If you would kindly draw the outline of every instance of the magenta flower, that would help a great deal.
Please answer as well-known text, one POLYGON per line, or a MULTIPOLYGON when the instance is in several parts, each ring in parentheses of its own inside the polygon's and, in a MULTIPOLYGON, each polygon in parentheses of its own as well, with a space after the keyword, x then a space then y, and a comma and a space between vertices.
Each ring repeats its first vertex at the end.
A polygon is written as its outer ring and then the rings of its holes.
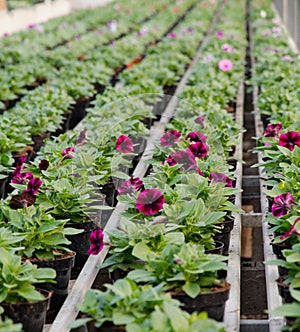
POLYGON ((201 142, 197 142, 193 144, 191 144, 188 148, 188 150, 192 152, 192 153, 195 157, 196 158, 203 158, 207 155, 209 150, 209 146, 205 143, 201 142))
POLYGON ((279 145, 287 148, 291 151, 293 151, 295 146, 296 146, 300 147, 300 133, 293 131, 291 131, 284 134, 281 134, 279 138, 279 145))
POLYGON ((267 137, 273 137, 273 138, 277 137, 282 129, 282 124, 280 123, 276 123, 278 124, 268 124, 264 133, 264 136, 267 137))
POLYGON ((170 32, 168 35, 169 38, 174 39, 178 36, 177 35, 175 32, 170 32))
POLYGON ((117 140, 116 143, 116 150, 121 152, 124 153, 132 153, 133 151, 133 143, 131 139, 127 136, 124 135, 120 135, 117 140))
POLYGON ((177 164, 180 164, 184 170, 189 171, 194 170, 198 171, 198 168, 195 159, 195 157, 191 151, 187 149, 188 150, 181 150, 173 153, 166 159, 167 163, 171 166, 173 166, 177 164))
POLYGON ((291 206, 295 204, 294 199, 294 197, 290 194, 292 193, 285 193, 287 194, 282 194, 278 196, 274 197, 274 199, 273 203, 271 207, 271 211, 274 216, 278 218, 289 213, 290 211, 291 206))
POLYGON ((290 228, 285 234, 280 237, 280 240, 284 240, 288 237, 293 234, 300 236, 300 230, 296 229, 296 226, 297 224, 300 220, 300 218, 297 218, 293 224, 290 228))
POLYGON ((21 194, 12 196, 11 201, 10 199, 9 205, 12 209, 16 209, 25 208, 30 206, 34 204, 36 200, 36 196, 31 194, 32 193, 24 192, 21 194))
POLYGON ((217 31, 216 34, 217 39, 218 38, 222 38, 224 35, 223 31, 217 31))
POLYGON ((209 179, 221 183, 225 183, 226 185, 226 187, 232 187, 232 180, 226 175, 222 173, 216 172, 210 172, 209 179))
POLYGON ((194 122, 201 125, 204 129, 205 127, 205 115, 200 115, 202 116, 197 116, 199 117, 195 118, 194 122))
POLYGON ((218 67, 221 71, 226 72, 232 70, 233 66, 232 62, 230 60, 226 59, 223 59, 219 61, 218 66, 218 67))
POLYGON ((25 193, 30 193, 32 195, 36 195, 39 189, 42 184, 42 181, 38 178, 32 178, 28 183, 27 185, 27 189, 22 192, 25 193))
POLYGON ((167 147, 171 146, 176 142, 178 141, 181 135, 181 133, 175 130, 171 130, 167 132, 160 138, 160 144, 163 146, 167 147))
POLYGON ((104 234, 102 230, 100 229, 96 229, 90 233, 90 247, 88 250, 88 254, 91 255, 95 255, 99 254, 102 250, 104 246, 104 234))
POLYGON ((23 173, 19 173, 14 176, 11 180, 11 183, 18 184, 23 184, 24 182, 27 183, 32 179, 33 179, 33 174, 30 172, 25 172, 23 173))
POLYGON ((147 189, 139 193, 136 202, 136 208, 147 216, 156 214, 157 213, 162 210, 165 200, 162 193, 158 190, 153 188, 149 189, 147 189))
POLYGON ((185 138, 186 140, 190 140, 192 142, 201 142, 206 143, 207 136, 206 136, 203 134, 197 131, 192 131, 194 132, 190 132, 185 138))
POLYGON ((42 170, 46 171, 48 169, 49 165, 49 161, 45 160, 41 160, 39 164, 39 168, 42 172, 42 170))
POLYGON ((27 156, 22 156, 20 157, 19 157, 17 161, 15 170, 11 173, 14 175, 19 174, 22 169, 26 167, 22 164, 25 162, 26 162, 27 158, 27 156))
POLYGON ((74 147, 68 147, 64 149, 63 149, 61 153, 62 156, 65 156, 70 155, 70 152, 74 152, 76 151, 74 147))
POLYGON ((76 34, 78 35, 75 35, 75 40, 80 40, 81 39, 81 35, 80 34, 76 34))
POLYGON ((132 194, 141 189, 143 185, 143 181, 138 177, 135 178, 131 177, 127 180, 122 183, 118 188, 118 195, 131 194, 132 194))

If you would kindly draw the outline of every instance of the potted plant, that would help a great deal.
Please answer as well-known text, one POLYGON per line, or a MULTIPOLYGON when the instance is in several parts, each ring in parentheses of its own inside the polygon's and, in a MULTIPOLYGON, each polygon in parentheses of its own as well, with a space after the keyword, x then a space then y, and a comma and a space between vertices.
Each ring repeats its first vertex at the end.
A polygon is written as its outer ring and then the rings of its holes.
POLYGON ((44 290, 38 290, 36 287, 37 284, 49 283, 54 281, 56 274, 55 270, 48 268, 39 268, 28 260, 24 261, 21 257, 3 248, 0 248, 0 277, 1 281, 0 294, 0 302, 5 314, 12 319, 16 323, 22 322, 24 331, 33 331, 42 332, 46 317, 46 312, 49 307, 50 303, 51 292, 44 290))
POLYGON ((0 305, 0 332, 22 332, 22 324, 20 323, 15 324, 11 319, 6 316, 2 317, 4 315, 2 315, 4 311, 2 307, 0 305))
POLYGON ((79 304, 79 308, 83 314, 89 317, 77 319, 70 327, 74 328, 87 323, 96 327, 96 329, 91 328, 90 331, 113 331, 114 327, 121 331, 127 331, 131 332, 136 331, 177 331, 199 331, 196 326, 200 325, 208 329, 209 325, 213 331, 224 331, 222 325, 207 319, 205 313, 201 315, 194 314, 190 315, 180 309, 180 305, 178 301, 172 299, 169 294, 162 292, 162 285, 152 287, 148 285, 140 286, 130 279, 127 278, 118 280, 114 285, 106 284, 106 291, 101 291, 93 289, 88 290, 83 303, 79 304))
POLYGON ((203 246, 190 243, 180 244, 182 245, 169 243, 160 253, 156 253, 142 243, 135 247, 133 254, 138 258, 145 261, 143 267, 130 272, 127 276, 138 282, 142 282, 155 285, 162 283, 165 290, 170 291, 173 297, 179 299, 184 303, 184 309, 191 313, 195 311, 200 312, 204 310, 208 312, 209 317, 222 321, 223 317, 226 299, 228 299, 230 286, 225 280, 220 280, 217 271, 226 270, 227 266, 225 262, 226 257, 214 254, 206 254, 203 246))
POLYGON ((68 293, 68 286, 71 274, 71 269, 74 264, 75 252, 70 250, 66 246, 71 243, 65 236, 79 233, 79 231, 75 229, 65 227, 67 220, 57 220, 49 214, 33 205, 23 209, 15 210, 1 205, 1 212, 2 216, 1 225, 14 233, 22 239, 16 243, 11 243, 11 247, 14 248, 18 255, 24 259, 28 259, 34 264, 40 267, 52 267, 56 272, 55 283, 43 283, 42 288, 53 291, 53 295, 51 305, 51 310, 56 311, 62 304, 68 293))

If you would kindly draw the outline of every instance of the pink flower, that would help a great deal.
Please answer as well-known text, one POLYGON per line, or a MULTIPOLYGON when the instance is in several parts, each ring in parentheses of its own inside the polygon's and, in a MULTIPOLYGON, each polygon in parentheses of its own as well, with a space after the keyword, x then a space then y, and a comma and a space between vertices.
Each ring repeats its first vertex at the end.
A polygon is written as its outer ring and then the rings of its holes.
POLYGON ((26 183, 30 181, 33 177, 33 174, 30 172, 25 172, 23 173, 19 173, 14 176, 11 180, 11 183, 19 184, 23 184, 24 182, 26 183))
POLYGON ((147 189, 139 193, 136 202, 136 208, 141 212, 148 216, 153 215, 157 213, 162 210, 165 200, 162 193, 158 190, 153 188, 151 189, 147 189))
POLYGON ((218 66, 218 67, 221 71, 226 72, 232 70, 233 66, 232 62, 230 60, 226 59, 223 59, 219 61, 218 66))
POLYGON ((224 34, 223 31, 217 31, 216 33, 216 37, 219 38, 223 38, 224 34))
POLYGON ((175 32, 170 32, 168 35, 169 38, 174 39, 178 36, 177 35, 175 32))
POLYGON ((292 57, 288 55, 284 55, 282 58, 283 61, 293 61, 293 58, 292 57))
POLYGON ((64 149, 63 149, 61 153, 62 156, 69 156, 73 157, 70 155, 70 152, 74 152, 76 151, 74 147, 68 147, 64 149))
POLYGON ((167 147, 171 146, 176 142, 178 141, 181 135, 181 133, 175 130, 171 130, 167 132, 160 138, 160 144, 163 146, 167 147))
POLYGON ((280 123, 276 123, 278 124, 268 124, 264 133, 264 136, 267 137, 277 137, 282 129, 282 124, 280 123))
POLYGON ((32 195, 36 195, 39 189, 42 184, 42 181, 38 178, 32 178, 28 183, 27 185, 27 189, 22 192, 25 193, 30 193, 32 195))
POLYGON ((293 131, 291 131, 284 134, 281 134, 279 138, 279 145, 287 148, 291 151, 293 151, 295 146, 296 146, 300 147, 300 133, 293 131))
POLYGON ((226 183, 227 188, 228 187, 232 187, 232 180, 226 175, 222 173, 216 172, 210 172, 209 179, 218 182, 222 183, 226 183))
POLYGON ((204 64, 205 63, 209 63, 213 61, 214 57, 210 54, 206 55, 203 59, 204 64))
POLYGON ((118 187, 118 195, 131 194, 132 194, 141 189, 143 185, 143 181, 138 177, 135 178, 131 177, 127 180, 122 183, 121 186, 118 187))
POLYGON ((121 152, 122 153, 132 153, 133 151, 133 143, 131 139, 129 137, 124 135, 120 135, 117 140, 116 143, 116 150, 121 152))
POLYGON ((290 211, 291 206, 295 204, 294 201, 294 197, 290 194, 292 193, 285 193, 287 194, 282 194, 275 197, 273 203, 271 207, 271 211, 274 216, 278 218, 289 213, 290 211))
POLYGON ((209 146, 205 143, 201 142, 197 142, 193 144, 192 144, 188 147, 188 151, 189 149, 195 157, 196 158, 203 158, 207 155, 209 150, 209 146))
POLYGON ((190 140, 192 142, 201 142, 206 143, 207 136, 197 131, 192 131, 194 132, 190 132, 185 138, 185 140, 190 140))
POLYGON ((222 50, 229 53, 233 53, 234 51, 234 49, 231 45, 227 44, 223 44, 221 48, 222 48, 222 50))
POLYGON ((91 255, 96 255, 100 253, 104 246, 104 234, 102 230, 98 229, 96 229, 90 233, 90 247, 88 250, 88 254, 91 255))
POLYGON ((300 229, 299 231, 296 227, 297 224, 300 220, 300 218, 297 218, 293 224, 290 228, 285 234, 280 237, 280 240, 284 240, 288 237, 293 234, 300 236, 300 229))

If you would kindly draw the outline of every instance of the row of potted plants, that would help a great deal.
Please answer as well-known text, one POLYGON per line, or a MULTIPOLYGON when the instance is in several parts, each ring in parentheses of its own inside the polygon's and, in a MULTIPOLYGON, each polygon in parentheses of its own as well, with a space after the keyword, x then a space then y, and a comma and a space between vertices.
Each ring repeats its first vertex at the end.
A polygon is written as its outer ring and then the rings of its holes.
MULTIPOLYGON (((88 193, 93 190, 86 184, 90 181, 99 181, 103 176, 102 174, 87 178, 83 174, 88 172, 85 165, 88 160, 88 153, 83 154, 77 153, 88 139, 84 130, 76 139, 75 147, 68 146, 63 149, 59 150, 59 143, 57 146, 57 152, 51 150, 51 160, 36 160, 30 164, 25 163, 25 158, 19 158, 11 182, 16 189, 3 204, 1 209, 2 213, 2 221, 4 226, 13 231, 21 232, 26 231, 26 237, 22 239, 23 243, 17 244, 22 246, 21 252, 26 253, 29 257, 34 256, 43 258, 58 254, 57 249, 63 249, 65 244, 68 244, 64 236, 76 233, 73 229, 60 228, 66 223, 66 220, 57 220, 61 214, 65 214, 74 221, 76 215, 82 219, 87 215, 82 215, 82 209, 70 204, 71 203, 85 204, 89 203, 89 198, 88 193), (74 203, 68 195, 70 192, 76 197, 74 203), (35 228, 38 236, 31 237, 35 228), (82 199, 78 198, 77 192, 82 194, 82 199), (42 189, 43 185, 45 190, 42 195, 42 189), (47 234, 47 239, 42 240, 47 234), (78 159, 73 156, 79 155, 78 159), (76 181, 76 188, 73 186, 76 181), (54 187, 56 194, 53 194, 54 187)), ((65 134, 65 142, 60 142, 66 145, 67 137, 65 134)), ((90 147, 96 144, 93 141, 90 147)), ((101 160, 101 153, 98 158, 101 160)))
MULTIPOLYGON (((213 236, 217 230, 219 225, 229 211, 236 210, 228 198, 238 192, 231 185, 231 179, 225 174, 217 173, 218 168, 201 167, 210 163, 210 159, 215 160, 217 153, 226 155, 223 145, 222 152, 211 151, 206 142, 210 141, 211 132, 207 131, 207 137, 202 133, 206 126, 212 128, 212 123, 206 119, 204 114, 198 113, 197 120, 193 127, 194 131, 189 133, 190 125, 196 114, 185 112, 185 123, 180 123, 182 133, 175 129, 181 119, 175 118, 169 130, 160 139, 153 159, 149 160, 152 168, 150 174, 143 179, 131 178, 125 181, 118 189, 118 200, 127 204, 129 208, 122 215, 119 229, 107 231, 98 230, 91 234, 91 254, 98 254, 108 240, 110 247, 110 255, 100 268, 111 267, 111 272, 129 269, 127 277, 117 281, 111 286, 107 285, 107 292, 91 290, 87 293, 85 302, 79 307, 82 311, 92 316, 73 324, 73 327, 94 319, 98 327, 108 320, 117 325, 124 324, 129 331, 132 327, 131 323, 138 323, 138 311, 133 309, 125 313, 118 305, 118 312, 123 312, 121 316, 113 313, 115 307, 110 303, 111 309, 109 313, 106 305, 101 306, 99 311, 94 307, 114 294, 122 301, 123 297, 118 290, 118 284, 123 285, 133 281, 156 285, 162 283, 165 290, 176 289, 184 290, 190 297, 195 298, 203 289, 218 285, 220 281, 216 272, 226 266, 221 262, 227 259, 219 255, 207 255, 204 250, 212 247, 214 242, 213 236), (90 307, 91 299, 96 304, 90 307), (105 312, 105 316, 101 314, 101 310, 105 312)), ((237 13, 245 9, 240 2, 240 7, 236 9, 237 13)), ((232 6, 228 5, 225 10, 232 13, 232 6)), ((241 34, 236 42, 244 42, 241 34)), ((244 72, 240 64, 240 80, 244 72)), ((210 44, 214 44, 217 37, 213 36, 210 44)), ((233 117, 226 113, 229 120, 233 117)), ((215 45, 217 51, 221 45, 215 45)), ((219 108, 228 106, 223 104, 219 108)), ((229 79, 229 85, 233 82, 229 79)), ((210 307, 206 304, 206 310, 210 307)), ((222 315, 217 318, 222 319, 222 315)))
MULTIPOLYGON (((14 162, 10 154, 24 150, 24 147, 30 143, 30 136, 35 136, 43 138, 43 135, 53 132, 60 126, 64 118, 64 114, 70 113, 70 108, 73 103, 72 98, 84 97, 87 101, 96 92, 94 84, 108 85, 110 79, 113 74, 113 70, 109 67, 110 63, 105 63, 99 62, 99 53, 97 57, 93 56, 95 59, 83 62, 78 60, 73 63, 74 69, 68 72, 65 70, 60 71, 58 75, 64 75, 64 81, 59 76, 53 78, 49 84, 42 86, 31 92, 12 109, 3 115, 4 120, 2 126, 3 139, 2 158, 2 177, 5 177, 5 170, 14 162), (23 114, 22 118, 15 125, 23 128, 23 138, 12 133, 11 127, 15 121, 16 114, 23 114), (56 98, 63 98, 64 102, 60 104, 56 103, 56 98), (66 86, 66 76, 68 76, 67 80, 70 84, 66 86), (33 109, 32 105, 37 105, 33 109)), ((122 51, 123 56, 120 54, 110 54, 109 59, 117 61, 119 65, 126 63, 127 56, 127 48, 122 51)), ((141 43, 142 49, 136 51, 136 56, 140 54, 149 37, 141 37, 136 40, 141 43)), ((162 35, 165 30, 169 23, 164 24, 160 24, 159 35, 162 35)), ((119 44, 122 50, 122 45, 126 45, 126 41, 119 44)), ((173 20, 177 16, 173 14, 173 20)))
POLYGON ((264 182, 265 192, 269 200, 269 212, 265 220, 270 225, 270 232, 275 235, 272 244, 274 252, 278 259, 267 263, 279 266, 280 277, 278 282, 285 304, 281 307, 275 309, 274 313, 287 317, 286 326, 283 331, 297 331, 300 325, 299 266, 300 262, 299 249, 299 213, 298 209, 299 197, 298 173, 300 137, 299 123, 297 109, 299 101, 296 82, 299 69, 298 60, 298 55, 291 51, 291 47, 287 42, 287 35, 280 21, 274 14, 270 1, 264 1, 259 10, 253 5, 253 52, 255 56, 254 77, 253 81, 259 89, 259 94, 257 100, 257 108, 263 119, 265 127, 263 136, 258 139, 256 151, 262 153, 263 163, 259 165, 262 169, 266 178, 264 182))

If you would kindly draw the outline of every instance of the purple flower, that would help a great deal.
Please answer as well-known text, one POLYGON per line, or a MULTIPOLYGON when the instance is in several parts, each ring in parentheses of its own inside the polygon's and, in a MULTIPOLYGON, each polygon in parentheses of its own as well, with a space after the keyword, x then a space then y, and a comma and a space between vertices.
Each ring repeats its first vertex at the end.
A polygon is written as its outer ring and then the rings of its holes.
POLYGON ((266 137, 270 137, 274 138, 277 137, 282 129, 282 124, 280 123, 276 123, 278 124, 268 124, 264 133, 265 138, 266 137))
POLYGON ((83 130, 82 130, 79 135, 77 139, 75 144, 76 146, 80 146, 84 145, 84 144, 87 139, 86 135, 87 129, 83 130))
POLYGON ((22 192, 25 193, 30 193, 32 195, 36 195, 39 189, 42 184, 42 183, 41 179, 37 178, 33 178, 28 182, 27 187, 27 189, 22 192))
POLYGON ((203 134, 197 131, 192 131, 194 132, 190 132, 185 138, 185 140, 190 140, 192 142, 201 142, 206 143, 207 136, 206 136, 203 134))
POLYGON ((162 193, 158 190, 153 188, 149 189, 147 189, 139 193, 136 202, 136 208, 141 212, 148 216, 153 215, 157 213, 162 210, 165 200, 162 193))
POLYGON ((277 26, 276 26, 272 28, 273 35, 276 37, 280 35, 281 35, 281 28, 277 26))
POLYGON ((143 185, 143 181, 138 177, 134 178, 135 177, 129 177, 131 178, 127 180, 122 183, 121 186, 118 187, 118 195, 128 194, 132 194, 141 189, 143 185))
POLYGON ((25 172, 23 173, 19 173, 14 176, 11 180, 11 183, 19 184, 23 184, 24 182, 26 183, 30 181, 32 178, 33 180, 33 174, 30 172, 25 172))
POLYGON ((296 226, 297 224, 300 220, 300 218, 297 218, 293 224, 290 228, 285 234, 280 237, 280 240, 284 240, 288 237, 293 234, 300 236, 300 230, 296 229, 296 226))
POLYGON ((195 118, 194 122, 201 125, 204 129, 205 127, 205 115, 200 115, 202 116, 197 116, 199 117, 195 118))
POLYGON ((133 151, 133 143, 131 139, 127 136, 124 135, 120 135, 117 140, 116 143, 116 150, 121 152, 124 153, 132 153, 133 151))
POLYGON ((163 146, 167 147, 171 146, 176 142, 178 141, 181 135, 181 133, 175 130, 171 130, 167 132, 160 138, 160 144, 163 146))
POLYGON ((67 155, 72 157, 70 154, 70 152, 74 152, 76 151, 74 147, 68 147, 64 149, 63 149, 61 153, 62 156, 67 156, 67 155))
POLYGON ((192 144, 188 147, 188 151, 189 149, 195 157, 196 158, 203 158, 207 155, 209 150, 209 146, 205 143, 201 142, 197 142, 193 144, 192 144))
POLYGON ((48 169, 49 165, 49 161, 45 160, 41 160, 39 164, 39 168, 42 172, 42 170, 45 171, 48 169))
POLYGON ((221 71, 226 72, 232 70, 233 66, 232 62, 230 60, 226 59, 223 59, 219 61, 218 66, 218 67, 221 71))
POLYGON ((29 24, 28 27, 28 29, 34 29, 35 28, 35 24, 29 24))
POLYGON ((219 38, 223 38, 224 34, 223 31, 217 31, 216 33, 216 37, 219 38))
POLYGON ((296 146, 300 147, 300 133, 293 131, 291 131, 284 134, 281 134, 279 138, 279 145, 287 148, 291 151, 293 151, 295 146, 296 146))
POLYGON ((12 209, 16 209, 25 208, 30 206, 34 204, 36 200, 36 196, 31 194, 32 193, 24 192, 19 195, 16 195, 12 196, 11 201, 10 199, 9 205, 12 209))
POLYGON ((287 194, 282 194, 278 196, 274 197, 274 200, 271 209, 273 216, 277 217, 277 218, 287 214, 291 211, 290 210, 291 206, 295 204, 294 201, 294 197, 290 194, 292 193, 285 193, 287 194))
POLYGON ((210 172, 209 179, 221 183, 226 183, 227 188, 228 187, 232 187, 232 180, 226 175, 222 173, 216 172, 210 172))
POLYGON ((104 234, 102 230, 100 229, 96 229, 90 233, 90 247, 88 250, 88 254, 91 255, 96 255, 100 253, 104 246, 104 234))
POLYGON ((195 157, 190 150, 186 149, 188 150, 181 150, 173 153, 167 158, 166 162, 171 166, 173 166, 177 164, 180 164, 184 170, 188 171, 195 170, 198 172, 198 168, 195 159, 195 157))

